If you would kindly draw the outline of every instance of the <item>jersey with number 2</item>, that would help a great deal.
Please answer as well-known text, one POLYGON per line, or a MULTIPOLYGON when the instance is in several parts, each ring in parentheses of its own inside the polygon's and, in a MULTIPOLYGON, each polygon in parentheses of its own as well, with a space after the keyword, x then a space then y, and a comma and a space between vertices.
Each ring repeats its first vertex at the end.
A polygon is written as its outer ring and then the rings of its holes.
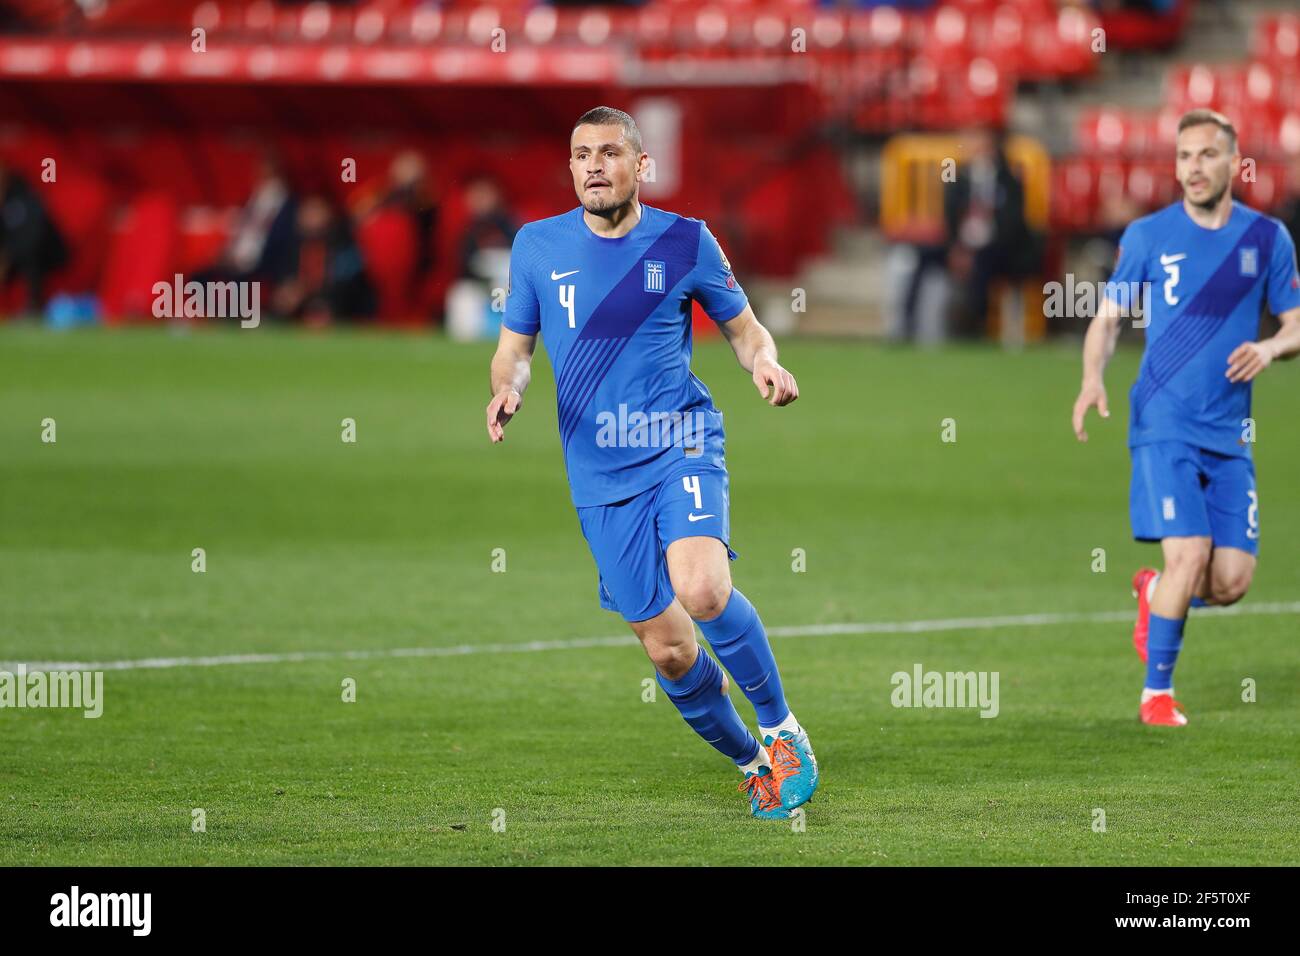
MULTIPOLYGON (((1243 342, 1258 340, 1262 304, 1276 314, 1300 306, 1300 284, 1293 242, 1281 222, 1234 202, 1228 222, 1220 229, 1207 229, 1192 221, 1181 201, 1131 223, 1123 234, 1112 283, 1125 290, 1147 282, 1146 346, 1138 378, 1131 390, 1130 447, 1172 440, 1227 455, 1250 456, 1251 383, 1232 383, 1226 376, 1229 355, 1243 342)), ((1124 296, 1110 295, 1122 305, 1124 296)))

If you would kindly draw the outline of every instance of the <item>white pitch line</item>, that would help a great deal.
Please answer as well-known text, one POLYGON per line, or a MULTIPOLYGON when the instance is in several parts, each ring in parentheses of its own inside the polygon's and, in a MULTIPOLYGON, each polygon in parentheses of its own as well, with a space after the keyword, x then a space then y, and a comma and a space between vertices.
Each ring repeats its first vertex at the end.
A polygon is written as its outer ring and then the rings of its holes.
MULTIPOLYGON (((93 662, 75 661, 0 662, 0 670, 14 672, 20 662, 30 671, 117 670, 142 670, 233 665, 290 663, 329 660, 356 660, 458 656, 484 654, 519 653, 631 645, 637 643, 632 635, 561 640, 348 651, 312 651, 189 657, 151 658, 93 662)), ((1107 623, 1131 621, 1135 613, 1131 610, 1079 613, 1053 613, 890 622, 870 622, 771 627, 766 632, 773 637, 804 637, 865 634, 899 634, 960 631, 1086 623, 1107 623)), ((1193 609, 1192 616, 1251 616, 1300 614, 1300 601, 1266 603, 1220 608, 1193 609)))

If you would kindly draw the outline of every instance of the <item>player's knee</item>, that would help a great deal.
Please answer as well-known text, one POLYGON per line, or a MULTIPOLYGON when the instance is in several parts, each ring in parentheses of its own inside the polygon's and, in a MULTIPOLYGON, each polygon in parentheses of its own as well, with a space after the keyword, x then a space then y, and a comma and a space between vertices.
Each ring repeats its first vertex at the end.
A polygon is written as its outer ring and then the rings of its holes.
POLYGON ((677 643, 664 643, 647 646, 647 653, 658 672, 669 680, 679 680, 690 670, 696 655, 694 642, 681 642, 677 643))
POLYGON ((730 580, 726 578, 715 578, 711 576, 701 576, 688 584, 677 592, 678 599, 692 619, 699 621, 708 621, 721 615, 729 599, 732 588, 730 580))
POLYGON ((1211 550, 1209 544, 1197 543, 1189 543, 1170 551, 1166 557, 1166 566, 1163 572, 1171 578, 1192 583, 1202 580, 1209 565, 1211 550))
POLYGON ((1249 589, 1254 573, 1250 571, 1235 571, 1229 574, 1213 577, 1211 584, 1214 603, 1224 606, 1233 604, 1242 599, 1249 589))

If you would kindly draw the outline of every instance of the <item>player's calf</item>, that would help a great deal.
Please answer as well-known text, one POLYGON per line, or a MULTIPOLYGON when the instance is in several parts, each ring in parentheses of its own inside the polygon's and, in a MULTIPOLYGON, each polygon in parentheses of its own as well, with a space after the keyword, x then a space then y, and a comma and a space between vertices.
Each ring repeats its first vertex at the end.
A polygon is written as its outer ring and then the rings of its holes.
POLYGON ((696 648, 696 655, 689 668, 679 679, 670 679, 661 674, 656 675, 657 681, 689 726, 706 742, 729 758, 746 774, 756 771, 758 767, 769 763, 757 740, 745 726, 726 692, 726 678, 718 664, 701 648, 696 648))
POLYGON ((1206 602, 1218 606, 1229 606, 1241 600, 1247 593, 1251 583, 1251 578, 1248 574, 1223 580, 1213 580, 1211 585, 1210 600, 1206 602))
POLYGON ((1223 606, 1234 604, 1245 596, 1252 582, 1256 564, 1255 556, 1235 548, 1222 547, 1215 549, 1207 576, 1207 603, 1223 606))
POLYGON ((667 550, 670 577, 679 601, 696 622, 713 651, 754 707, 758 718, 760 734, 771 758, 771 778, 754 784, 770 784, 785 810, 795 809, 810 799, 817 785, 818 770, 808 737, 786 702, 780 676, 761 618, 743 593, 731 585, 726 546, 718 538, 690 537, 674 541, 667 550))

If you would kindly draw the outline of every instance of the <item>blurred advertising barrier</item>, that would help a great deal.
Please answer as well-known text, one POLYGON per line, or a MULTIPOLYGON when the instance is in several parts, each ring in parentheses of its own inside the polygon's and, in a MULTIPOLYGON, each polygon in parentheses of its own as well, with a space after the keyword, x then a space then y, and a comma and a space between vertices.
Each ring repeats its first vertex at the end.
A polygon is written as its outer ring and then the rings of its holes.
MULTIPOLYGON (((944 218, 944 190, 962 164, 961 138, 957 135, 907 133, 890 138, 882 152, 880 225, 885 236, 892 242, 936 245, 944 242, 946 229, 944 218)), ((1020 340, 1040 340, 1047 332, 1043 307, 1044 295, 1040 276, 1020 282, 1018 290, 1003 282, 994 295, 999 304, 990 309, 988 334, 1014 345, 1020 340), (1013 302, 1019 292, 1021 328, 1011 328, 1002 320, 1007 297, 1013 302)), ((1048 228, 1051 170, 1051 159, 1040 141, 1026 135, 1010 135, 1002 144, 1011 168, 1024 185, 1026 222, 1033 231, 1044 236, 1048 228)))

